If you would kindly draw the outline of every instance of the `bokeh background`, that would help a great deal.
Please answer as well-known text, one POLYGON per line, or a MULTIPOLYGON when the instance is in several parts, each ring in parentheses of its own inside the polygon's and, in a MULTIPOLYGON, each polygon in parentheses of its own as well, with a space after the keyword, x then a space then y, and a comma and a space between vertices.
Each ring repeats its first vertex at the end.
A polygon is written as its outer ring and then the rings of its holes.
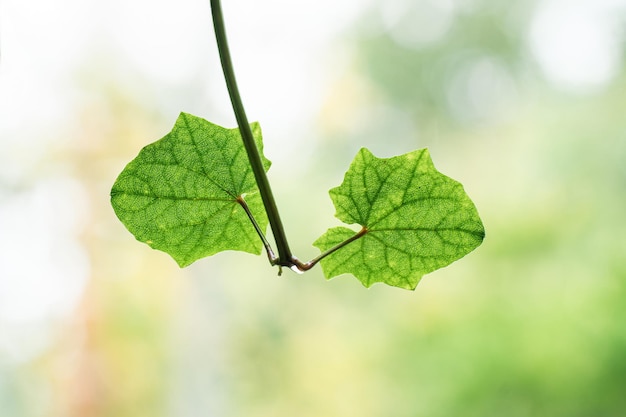
POLYGON ((56 0, 1 0, 0 13, 0 415, 10 417, 162 417, 244 416, 431 417, 624 416, 626 403, 626 0, 382 0, 224 1, 224 11, 240 87, 250 117, 263 125, 266 154, 274 163, 269 173, 294 252, 304 260, 317 255, 310 243, 337 221, 326 190, 339 184, 356 151, 364 145, 383 158, 428 146, 438 169, 463 183, 482 215, 488 233, 484 244, 464 259, 423 278, 415 293, 379 285, 366 289, 349 275, 326 281, 318 268, 302 276, 287 271, 279 278, 264 257, 231 252, 204 259, 181 271, 168 256, 135 241, 114 216, 108 194, 115 177, 142 147, 166 134, 182 110, 231 128, 235 125, 219 64, 207 0, 56 0))

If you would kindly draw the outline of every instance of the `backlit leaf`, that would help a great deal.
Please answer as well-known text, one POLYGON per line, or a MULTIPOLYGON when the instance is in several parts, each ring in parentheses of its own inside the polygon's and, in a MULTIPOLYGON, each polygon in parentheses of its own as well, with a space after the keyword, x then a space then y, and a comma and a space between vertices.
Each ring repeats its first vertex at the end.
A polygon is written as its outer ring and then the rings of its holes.
MULTIPOLYGON (((387 159, 376 158, 369 150, 363 148, 358 153, 347 172, 341 185, 330 190, 330 195, 336 209, 336 217, 348 224, 358 224, 366 230, 363 235, 320 261, 327 279, 350 272, 367 287, 379 282, 407 289, 414 289, 423 275, 448 265, 462 257, 480 245, 484 237, 484 228, 476 209, 460 183, 442 174, 435 169, 427 148, 387 159)), ((344 226, 330 229, 313 244, 324 252, 354 236, 357 232, 344 226)))
MULTIPOLYGON (((119 219, 138 240, 171 255, 182 268, 201 258, 226 250, 236 250, 259 254, 263 249, 262 243, 238 199, 244 196, 249 208, 262 230, 266 230, 268 222, 242 140, 238 129, 227 129, 190 114, 181 113, 171 132, 161 139, 143 148, 135 159, 129 163, 118 177, 111 190, 111 203, 119 219)), ((262 139, 260 126, 254 122, 251 126, 258 147, 262 156, 262 139)), ((262 157, 265 170, 269 169, 270 161, 262 157)))

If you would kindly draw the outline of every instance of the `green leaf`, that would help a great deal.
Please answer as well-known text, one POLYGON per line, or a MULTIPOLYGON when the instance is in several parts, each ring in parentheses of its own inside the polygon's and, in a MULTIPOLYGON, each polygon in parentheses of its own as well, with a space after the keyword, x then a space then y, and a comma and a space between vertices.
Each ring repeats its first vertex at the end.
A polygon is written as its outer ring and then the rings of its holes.
MULTIPOLYGON (((111 190, 111 203, 119 219, 136 238, 154 248, 169 253, 182 268, 201 258, 226 250, 237 250, 257 254, 261 253, 263 246, 252 224, 239 201, 243 196, 251 212, 262 230, 266 230, 268 222, 242 140, 238 129, 227 129, 190 114, 181 113, 171 132, 161 139, 143 148, 135 159, 129 163, 118 177, 111 190)), ((262 139, 260 126, 254 122, 251 126, 258 148, 262 155, 262 139)), ((268 170, 271 162, 262 156, 264 168, 268 170)))
MULTIPOLYGON (((464 256, 480 245, 484 237, 484 228, 476 209, 460 183, 442 174, 435 169, 427 149, 418 150, 388 159, 377 158, 369 150, 362 148, 347 171, 342 185, 330 190, 330 195, 336 209, 336 217, 348 224, 360 224, 363 229, 360 236, 321 260, 323 271, 328 279, 344 273, 352 273, 366 288, 377 282, 413 290, 423 275, 448 265, 464 256)), ((346 227, 336 227, 330 229, 313 244, 321 250, 326 251, 354 237, 356 232, 346 227)))

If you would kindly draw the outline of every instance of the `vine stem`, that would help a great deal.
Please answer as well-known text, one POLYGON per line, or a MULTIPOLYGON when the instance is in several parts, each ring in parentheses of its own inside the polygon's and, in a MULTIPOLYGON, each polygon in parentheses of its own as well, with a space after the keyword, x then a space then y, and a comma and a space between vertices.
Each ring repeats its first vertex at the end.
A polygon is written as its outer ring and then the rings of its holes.
MULTIPOLYGON (((291 268, 302 265, 292 253, 288 244, 284 228, 265 170, 248 121, 237 85, 227 40, 220 0, 210 0, 214 29, 220 57, 221 64, 230 98, 240 132, 248 157, 269 221, 278 251, 278 258, 272 259, 268 250, 268 255, 272 264, 291 268)), ((261 230, 261 238, 266 242, 261 230)))
POLYGON ((262 230, 259 226, 244 200, 241 196, 236 199, 248 216, 261 239, 267 253, 270 264, 287 267, 297 272, 303 272, 309 270, 325 257, 367 234, 368 230, 365 226, 355 235, 324 252, 309 262, 302 262, 293 255, 288 244, 285 232, 271 188, 257 147, 248 121, 237 85, 227 40, 220 0, 210 0, 214 29, 220 57, 221 64, 230 98, 243 142, 268 218, 276 244, 278 252, 278 257, 273 251, 262 230))

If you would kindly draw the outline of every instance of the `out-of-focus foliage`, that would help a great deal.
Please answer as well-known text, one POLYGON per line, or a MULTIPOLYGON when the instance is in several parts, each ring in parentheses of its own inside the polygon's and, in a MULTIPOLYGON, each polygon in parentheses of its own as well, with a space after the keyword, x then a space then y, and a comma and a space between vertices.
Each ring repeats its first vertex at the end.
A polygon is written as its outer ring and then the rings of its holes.
POLYGON ((359 67, 364 75, 375 81, 376 88, 395 106, 401 108, 423 124, 439 123, 454 126, 459 122, 487 116, 501 104, 502 93, 511 93, 528 72, 529 58, 525 39, 533 6, 532 2, 503 3, 490 0, 454 3, 423 0, 414 2, 397 1, 377 7, 358 27, 359 67))
MULTIPOLYGON (((566 417, 621 416, 626 408, 623 388, 626 384, 626 266, 626 222, 622 221, 626 202, 626 131, 623 120, 626 75, 621 64, 607 82, 585 91, 561 90, 545 81, 527 41, 537 12, 548 2, 407 2, 378 0, 341 42, 349 66, 339 68, 315 125, 322 125, 302 167, 273 157, 277 137, 264 127, 266 152, 274 161, 273 173, 286 169, 295 174, 271 176, 282 211, 288 235, 303 236, 293 251, 305 259, 316 251, 307 245, 326 228, 333 209, 323 192, 340 181, 346 162, 364 145, 378 155, 388 156, 427 146, 441 171, 461 180, 478 207, 490 238, 469 257, 422 280, 418 292, 405 292, 379 285, 367 290, 349 277, 325 281, 320 270, 302 278, 286 273, 278 279, 260 256, 241 263, 238 254, 223 253, 180 274, 175 263, 131 240, 107 204, 110 184, 134 151, 165 132, 181 102, 201 103, 207 116, 215 110, 192 84, 166 85, 157 91, 145 80, 115 73, 108 64, 106 83, 90 72, 81 79, 86 96, 74 123, 54 136, 69 146, 52 148, 31 171, 22 188, 3 187, 1 205, 39 179, 54 174, 70 175, 83 185, 88 201, 88 216, 79 237, 89 257, 90 277, 79 307, 64 319, 51 319, 28 344, 9 344, 33 329, 9 324, 0 304, 0 414, 14 417, 54 416, 176 417, 217 416, 455 417, 460 416, 566 417), (454 19, 440 15, 441 28, 425 36, 412 22, 441 3, 453 5, 454 19), (400 7, 381 22, 383 4, 400 7), (167 112, 155 105, 167 101, 167 112)), ((563 12, 581 2, 557 2, 563 12)), ((222 79, 217 63, 208 76, 222 79)), ((4 50, 2 65, 10 63, 8 51, 4 50)), ((271 60, 253 68, 273 66, 271 60)), ((244 45, 235 53, 246 55, 244 45)), ((227 101, 225 93, 214 102, 227 101)))

